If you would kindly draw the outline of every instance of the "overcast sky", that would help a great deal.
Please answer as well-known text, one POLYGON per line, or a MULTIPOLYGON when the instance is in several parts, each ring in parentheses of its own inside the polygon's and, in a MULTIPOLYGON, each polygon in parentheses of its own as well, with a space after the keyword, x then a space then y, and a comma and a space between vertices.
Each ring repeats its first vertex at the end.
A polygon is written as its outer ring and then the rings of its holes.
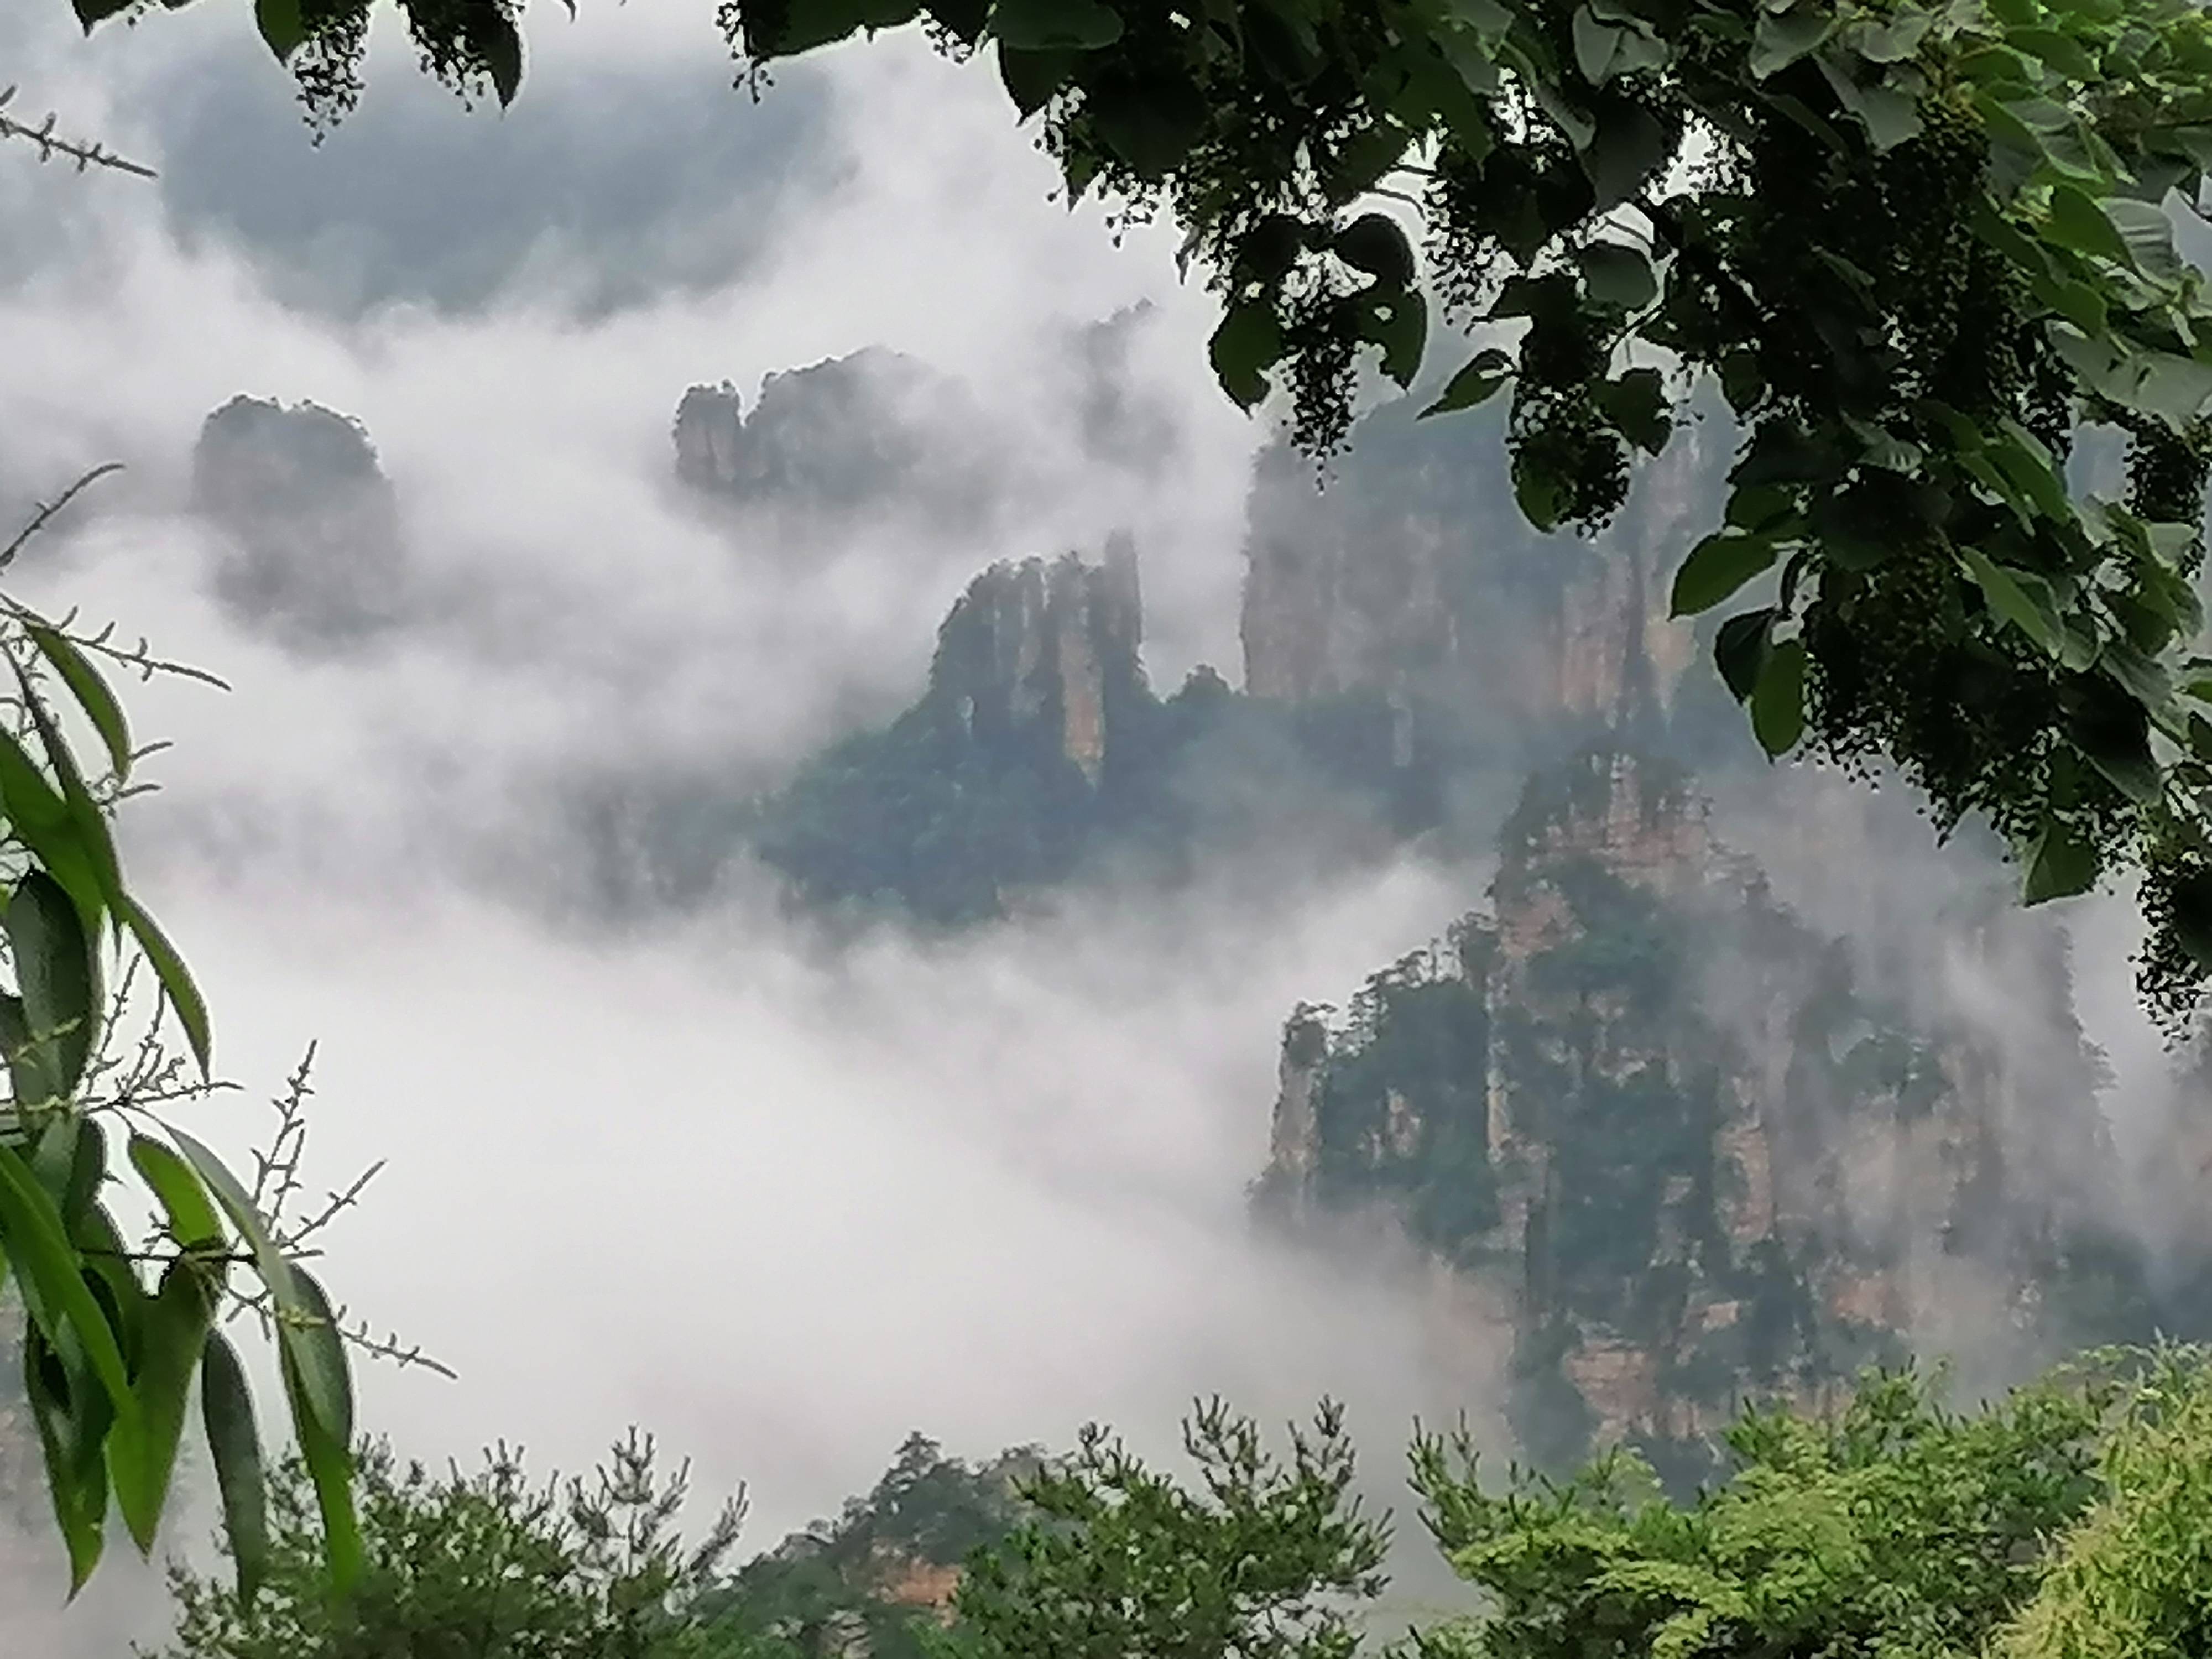
MULTIPOLYGON (((1209 301, 1177 283, 1168 236, 1139 230, 1117 252, 1093 212, 1068 213, 993 82, 901 41, 793 69, 757 105, 737 90, 704 0, 532 9, 526 90, 514 113, 465 112, 382 39, 359 116, 314 148, 239 3, 209 3, 82 40, 55 0, 6 8, 0 48, 21 100, 160 169, 160 181, 65 174, 0 152, 12 258, 0 283, 0 498, 13 508, 109 458, 131 469, 17 567, 27 599, 84 607, 231 681, 228 694, 158 683, 131 696, 140 727, 177 742, 125 831, 132 875, 185 945, 215 1008, 222 1070, 265 1097, 310 1039, 320 1041, 313 1170, 326 1185, 376 1158, 391 1168, 334 1240, 326 1279, 358 1313, 425 1345, 460 1378, 367 1372, 366 1421, 433 1459, 519 1438, 547 1465, 579 1466, 634 1421, 694 1459, 703 1487, 750 1482, 760 1546, 868 1485, 911 1427, 976 1455, 1108 1417, 1158 1446, 1191 1394, 1217 1389, 1279 1416, 1331 1389, 1364 1403, 1386 1468, 1413 1408, 1480 1401, 1466 1355, 1438 1395, 1412 1311, 1368 1282, 1280 1255, 1248 1233, 1243 1188, 1264 1162, 1279 1022, 1299 999, 1337 998, 1474 900, 1475 885, 1409 866, 1343 879, 1267 908, 1200 892, 1165 915, 1095 900, 946 946, 881 936, 836 956, 803 948, 747 891, 692 917, 586 922, 538 899, 575 879, 550 815, 564 781, 617 770, 781 764, 913 697, 945 605, 992 560, 1138 537, 1156 681, 1210 659, 1234 675, 1242 501, 1258 429, 1220 399, 1204 371, 1209 301), (1003 449, 1008 506, 958 538, 866 520, 800 544, 760 544, 705 522, 671 492, 670 418, 688 384, 730 380, 751 400, 763 375, 880 343, 957 379, 979 411, 965 441, 1003 449), (398 494, 415 611, 366 651, 304 654, 242 623, 213 598, 222 538, 185 512, 191 447, 205 415, 236 393, 323 403, 362 421, 398 494), (1137 305, 1125 385, 1173 441, 1136 459, 1095 453, 1082 426, 1078 331, 1137 305)), ((220 1143, 242 1150, 264 1115, 255 1103, 205 1116, 220 1143)))

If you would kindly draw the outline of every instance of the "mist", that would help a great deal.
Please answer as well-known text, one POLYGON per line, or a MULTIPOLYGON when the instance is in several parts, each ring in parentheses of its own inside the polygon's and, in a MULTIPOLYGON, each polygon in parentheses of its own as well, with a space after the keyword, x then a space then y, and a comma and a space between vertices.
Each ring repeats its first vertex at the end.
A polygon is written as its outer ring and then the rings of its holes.
MULTIPOLYGON (((162 173, 161 182, 40 175, 0 155, 9 210, 45 234, 0 293, 0 496, 13 510, 109 459, 129 464, 12 572, 27 602, 107 619, 231 687, 159 678, 129 696, 137 729, 175 742, 121 827, 133 880, 186 951, 216 1014, 218 1070, 243 1087, 196 1115, 195 1131, 241 1156, 308 1042, 317 1043, 308 1184, 389 1166, 331 1237, 325 1277, 349 1308, 455 1371, 363 1368, 362 1421, 432 1463, 519 1441, 539 1469, 585 1468, 631 1422, 692 1461, 702 1498, 747 1485, 758 1547, 866 1487, 911 1428, 975 1456, 1104 1419, 1161 1452, 1193 1395, 1218 1392, 1275 1419, 1346 1398, 1386 1487, 1410 1416, 1483 1407, 1462 1353, 1442 1364, 1416 1292, 1356 1255, 1322 1259, 1252 1231, 1243 1188, 1264 1164, 1280 1021, 1296 1002, 1337 994, 1476 899, 1479 881, 1408 855, 1258 901, 1233 881, 1166 896, 1103 884, 964 938, 927 941, 887 925, 834 947, 779 912, 766 879, 742 868, 692 914, 612 914, 592 903, 565 817, 580 783, 666 777, 754 781, 913 699, 945 605, 988 563, 1133 535, 1145 557, 1148 667, 1164 686, 1203 659, 1234 665, 1243 492, 1260 430, 1220 399, 1204 368, 1210 301, 1177 283, 1168 234, 1137 229, 1117 251, 1095 214, 1052 204, 1050 166, 1011 136, 994 88, 908 43, 824 57, 754 104, 733 90, 702 7, 638 3, 532 27, 526 106, 510 118, 447 108, 383 40, 359 118, 313 148, 241 10, 207 7, 80 42, 61 7, 3 25, 25 95, 162 173), (672 485, 669 421, 687 386, 729 380, 752 406, 763 376, 875 345, 906 354, 960 386, 1004 489, 992 512, 955 530, 888 514, 798 528, 705 514, 672 485), (224 532, 190 510, 191 447, 207 413, 238 394, 321 404, 361 421, 400 503, 399 620, 346 652, 306 649, 221 599, 224 532), (1133 308, 1118 383, 1165 441, 1104 450, 1085 428, 1083 331, 1133 308), (629 132, 605 155, 561 126, 629 132)), ((105 1652, 119 1623, 159 1636, 146 1576, 113 1565, 55 1631, 105 1652)), ((173 1541, 204 1551, 204 1516, 173 1541)))

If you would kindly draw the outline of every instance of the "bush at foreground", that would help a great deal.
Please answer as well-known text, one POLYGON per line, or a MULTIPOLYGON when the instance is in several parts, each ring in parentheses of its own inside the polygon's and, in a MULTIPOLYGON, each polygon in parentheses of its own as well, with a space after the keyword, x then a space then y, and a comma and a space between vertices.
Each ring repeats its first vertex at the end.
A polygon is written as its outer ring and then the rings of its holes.
MULTIPOLYGON (((1942 1406, 1934 1381, 1909 1374, 1872 1375, 1843 1413, 1825 1420, 1775 1408, 1748 1412, 1726 1435, 1735 1472, 1686 1504, 1668 1499, 1638 1455, 1616 1449, 1564 1480, 1522 1475, 1486 1492, 1466 1439, 1416 1438, 1412 1479, 1429 1532, 1478 1595, 1468 1617, 1405 1635, 1396 1659, 2195 1659, 2212 1652, 2212 1352, 2172 1349, 2093 1354, 1997 1403, 1962 1413, 1942 1406)), ((684 1487, 652 1476, 649 1448, 631 1441, 595 1481, 530 1486, 511 1457, 440 1482, 376 1452, 362 1457, 360 1492, 368 1566, 343 1605, 326 1599, 303 1474, 280 1477, 269 1593, 245 1611, 227 1589, 179 1569, 179 1659, 862 1659, 852 1625, 766 1630, 722 1564, 736 1536, 733 1509, 689 1553, 671 1532, 684 1487)), ((1381 1595, 1387 1524, 1361 1514, 1340 1416, 1328 1408, 1277 1458, 1247 1421, 1212 1406, 1188 1429, 1192 1479, 1153 1470, 1100 1431, 1027 1484, 1028 1516, 973 1554, 950 1609, 910 1613, 915 1638, 945 1659, 1346 1659, 1361 1649, 1359 1605, 1381 1595)))

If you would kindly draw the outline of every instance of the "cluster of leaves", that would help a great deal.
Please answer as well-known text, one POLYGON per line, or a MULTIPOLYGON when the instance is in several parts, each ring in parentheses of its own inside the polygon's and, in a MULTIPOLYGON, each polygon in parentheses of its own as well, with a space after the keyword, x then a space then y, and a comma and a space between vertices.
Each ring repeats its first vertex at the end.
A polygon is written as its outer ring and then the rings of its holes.
POLYGON ((976 1555, 954 1601, 960 1621, 945 1644, 956 1659, 1347 1659, 1359 1644, 1353 1610, 1381 1592, 1389 1527, 1364 1515, 1352 1488, 1356 1459, 1339 1408, 1325 1402, 1309 1431, 1293 1433, 1287 1462, 1267 1450, 1255 1425, 1212 1401, 1185 1423, 1185 1449, 1198 1474, 1197 1492, 1146 1465, 1102 1428, 1086 1428, 1076 1452, 1024 1486, 1024 1496, 1041 1514, 998 1549, 976 1555))
POLYGON ((869 1493, 849 1499, 836 1520, 819 1522, 741 1568, 722 1589, 699 1600, 703 1615, 763 1642, 781 1642, 807 1656, 840 1644, 860 1647, 871 1659, 927 1659, 937 1651, 946 1613, 943 1598, 969 1556, 1000 1544, 1026 1513, 1019 1487, 1042 1466, 1035 1449, 1019 1449, 976 1468, 945 1455, 939 1443, 916 1432, 902 1445, 891 1465, 869 1493))
POLYGON ((700 1541, 687 1547, 675 1529, 689 1492, 688 1467, 664 1480, 656 1471, 653 1442, 632 1432, 591 1477, 532 1483, 519 1454, 500 1447, 478 1471, 434 1477, 419 1464, 401 1465, 382 1442, 361 1448, 355 1468, 365 1565, 348 1596, 332 1598, 324 1574, 311 1472, 295 1457, 271 1471, 270 1538, 264 1594, 246 1604, 183 1564, 170 1571, 179 1620, 167 1659, 360 1659, 388 1655, 530 1655, 534 1659, 794 1659, 792 1650, 717 1625, 701 1607, 739 1534, 743 1498, 726 1503, 700 1541))
POLYGON ((2149 1355, 2100 1354, 1981 1412, 1959 1415, 1941 1406, 1935 1382, 1905 1372, 1873 1376, 1838 1417, 1827 1421, 1776 1409, 1750 1410, 1727 1435, 1735 1472, 1685 1507, 1660 1497, 1650 1468, 1631 1453, 1610 1452, 1565 1481, 1518 1478, 1503 1492, 1482 1489, 1465 1438, 1416 1440, 1413 1478, 1430 1529, 1462 1575, 1486 1592, 1492 1611, 1481 1620, 1423 1633, 1414 1644, 1422 1659, 1538 1659, 1605 1650, 1687 1659, 1802 1652, 1912 1656, 1923 1659, 1998 1653, 2021 1659, 2124 1653, 2150 1659, 2203 1650, 2206 1575, 2203 1531, 2212 1444, 2204 1414, 2212 1382, 2203 1352, 2174 1349, 2149 1355))
MULTIPOLYGON (((113 1512, 142 1551, 150 1552, 167 1504, 190 1397, 196 1385, 243 1589, 252 1590, 265 1549, 259 1436, 240 1355, 220 1326, 235 1312, 258 1314, 276 1346, 292 1425, 321 1497, 331 1561, 342 1578, 357 1558, 347 1477, 353 1431, 349 1368, 337 1315, 302 1260, 303 1247, 355 1194, 339 1194, 323 1213, 287 1220, 297 1188, 304 1066, 285 1105, 278 1138, 248 1183, 173 1118, 178 1109, 212 1093, 209 1015, 181 957, 125 884, 109 820, 118 802, 143 786, 133 770, 144 757, 100 664, 150 673, 172 665, 0 599, 0 948, 13 988, 0 993, 0 1043, 9 1090, 0 1103, 0 1291, 12 1286, 25 1309, 21 1374, 76 1589, 94 1571, 113 1512), (150 1239, 129 1243, 115 1202, 125 1161, 157 1222, 150 1239), (64 715, 93 733, 100 763, 88 771, 64 728, 64 715), (142 1020, 130 992, 143 975, 159 986, 158 1003, 142 1020), (168 1047, 169 1031, 181 1031, 190 1058, 168 1047)), ((2 568, 90 478, 46 507, 0 556, 2 568)))
MULTIPOLYGON (((1441 413, 1513 388, 1509 437, 1520 505, 1539 526, 1597 525, 1621 502, 1632 452, 1663 449, 1694 380, 1717 379, 1747 434, 1723 522, 1685 562, 1674 598, 1690 614, 1761 582, 1763 596, 1721 629, 1717 665, 1770 753, 1808 746, 1853 764, 1893 763, 1926 792, 1941 830, 1979 813, 2014 846, 2031 902, 2084 891, 2112 871, 2140 871, 2152 933, 2141 977, 2153 1009, 2179 1023, 2212 974, 2212 661, 2191 659, 2212 358, 2202 277, 2176 255, 2169 211, 2191 211, 2212 148, 2212 23, 2185 0, 1212 0, 1182 7, 1102 0, 724 0, 722 24, 754 68, 855 34, 921 21, 956 55, 990 52, 1018 112, 1036 118, 1070 189, 1171 212, 1226 303, 1212 356, 1224 387, 1249 406, 1284 382, 1302 442, 1325 452, 1346 434, 1359 353, 1407 386, 1422 368, 1433 297, 1491 337, 1436 400, 1441 413), (2099 422, 2124 432, 2131 453, 2124 502, 2069 496, 2063 459, 2075 433, 2099 422), (1401 212, 1376 210, 1377 194, 1402 197, 1426 244, 1426 284, 1401 212)), ((433 70, 510 96, 520 66, 507 0, 409 0, 404 9, 433 70)), ((259 0, 264 33, 309 82, 357 42, 369 0, 259 0)), ((95 16, 126 0, 77 0, 95 16)))

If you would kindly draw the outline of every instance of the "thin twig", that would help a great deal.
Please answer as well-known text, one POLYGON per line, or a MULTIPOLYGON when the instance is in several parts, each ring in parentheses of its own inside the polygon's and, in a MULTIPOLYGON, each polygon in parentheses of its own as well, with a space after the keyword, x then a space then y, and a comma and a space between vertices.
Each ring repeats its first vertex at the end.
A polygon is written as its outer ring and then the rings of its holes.
POLYGON ((73 140, 56 135, 57 114, 49 112, 41 125, 33 128, 15 120, 4 112, 4 106, 15 96, 17 88, 12 85, 0 91, 0 137, 24 139, 39 148, 40 162, 50 161, 57 155, 75 161, 79 173, 95 166, 148 179, 157 177, 152 169, 124 158, 95 142, 73 140))
POLYGON ((122 462, 109 462, 98 465, 81 477, 52 502, 39 504, 30 521, 0 552, 0 568, 5 568, 33 538, 44 530, 52 519, 91 485, 107 475, 124 470, 122 462))

